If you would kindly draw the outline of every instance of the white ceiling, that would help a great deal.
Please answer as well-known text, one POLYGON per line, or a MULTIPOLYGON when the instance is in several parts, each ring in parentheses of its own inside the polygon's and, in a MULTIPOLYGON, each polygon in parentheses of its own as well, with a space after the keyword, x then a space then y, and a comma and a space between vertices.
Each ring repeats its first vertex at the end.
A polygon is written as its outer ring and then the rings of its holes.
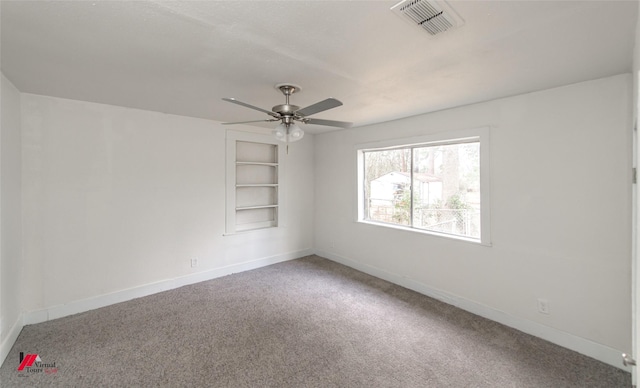
MULTIPOLYGON (((1 71, 23 92, 124 106, 222 121, 260 120, 267 115, 220 100, 224 97, 233 97, 268 110, 285 100, 273 85, 287 81, 302 86, 302 92, 293 95, 290 102, 303 107, 332 96, 344 102, 343 106, 317 114, 315 118, 352 121, 358 126, 622 73, 631 71, 638 2, 634 1, 455 1, 449 3, 466 21, 462 27, 434 36, 408 23, 389 10, 397 1, 0 1, 1 28, 1 71)), ((334 128, 308 125, 305 129, 317 134, 334 128)))

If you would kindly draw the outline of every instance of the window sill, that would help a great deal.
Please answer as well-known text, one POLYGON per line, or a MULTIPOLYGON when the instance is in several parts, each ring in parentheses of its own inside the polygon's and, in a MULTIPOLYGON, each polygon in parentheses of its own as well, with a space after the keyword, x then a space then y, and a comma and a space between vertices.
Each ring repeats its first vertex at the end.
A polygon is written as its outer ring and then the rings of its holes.
POLYGON ((490 247, 493 245, 489 242, 483 242, 477 239, 449 234, 420 229, 399 225, 373 221, 369 220, 357 220, 357 223, 398 230, 410 232, 427 235, 470 243, 476 245, 480 245, 490 247))

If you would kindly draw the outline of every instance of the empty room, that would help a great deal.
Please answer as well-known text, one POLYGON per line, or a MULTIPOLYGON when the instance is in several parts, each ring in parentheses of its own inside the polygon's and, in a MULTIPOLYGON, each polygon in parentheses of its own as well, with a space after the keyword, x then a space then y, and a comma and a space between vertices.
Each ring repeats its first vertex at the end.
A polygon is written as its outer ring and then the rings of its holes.
POLYGON ((0 387, 146 387, 629 387, 637 385, 636 361, 640 355, 640 309, 636 178, 639 65, 638 1, 268 1, 0 1, 0 387))

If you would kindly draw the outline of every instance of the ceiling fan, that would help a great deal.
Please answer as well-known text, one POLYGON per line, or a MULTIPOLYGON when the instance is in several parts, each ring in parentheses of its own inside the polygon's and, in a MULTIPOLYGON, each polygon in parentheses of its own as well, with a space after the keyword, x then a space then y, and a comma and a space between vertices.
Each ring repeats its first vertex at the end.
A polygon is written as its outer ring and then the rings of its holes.
POLYGON ((280 123, 273 132, 276 139, 286 142, 293 142, 302 139, 304 133, 295 122, 300 122, 304 124, 312 124, 330 126, 344 128, 350 128, 353 123, 340 121, 309 118, 308 116, 343 105, 341 101, 333 98, 329 98, 301 109, 298 106, 289 104, 289 98, 293 93, 301 91, 300 87, 293 84, 285 83, 275 85, 276 89, 280 90, 285 96, 285 104, 276 105, 270 111, 245 103, 234 98, 223 98, 224 101, 230 102, 268 114, 271 118, 267 119, 237 122, 223 123, 225 125, 241 124, 259 122, 273 122, 280 121, 280 123))

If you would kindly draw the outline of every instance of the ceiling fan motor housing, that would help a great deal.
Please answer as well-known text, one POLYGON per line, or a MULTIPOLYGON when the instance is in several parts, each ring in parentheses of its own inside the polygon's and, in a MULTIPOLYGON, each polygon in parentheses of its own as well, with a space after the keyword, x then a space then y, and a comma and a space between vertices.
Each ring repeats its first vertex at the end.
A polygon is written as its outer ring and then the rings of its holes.
POLYGON ((278 89, 282 92, 286 100, 285 104, 276 105, 272 109, 273 112, 280 114, 284 118, 288 116, 294 116, 295 112, 301 107, 289 104, 289 96, 301 90, 299 86, 293 84, 287 83, 282 84, 277 84, 276 87, 278 89))
POLYGON ((278 113, 284 116, 291 115, 293 115, 296 111, 300 109, 300 107, 294 105, 288 104, 280 104, 282 105, 277 105, 272 108, 272 112, 278 113))

